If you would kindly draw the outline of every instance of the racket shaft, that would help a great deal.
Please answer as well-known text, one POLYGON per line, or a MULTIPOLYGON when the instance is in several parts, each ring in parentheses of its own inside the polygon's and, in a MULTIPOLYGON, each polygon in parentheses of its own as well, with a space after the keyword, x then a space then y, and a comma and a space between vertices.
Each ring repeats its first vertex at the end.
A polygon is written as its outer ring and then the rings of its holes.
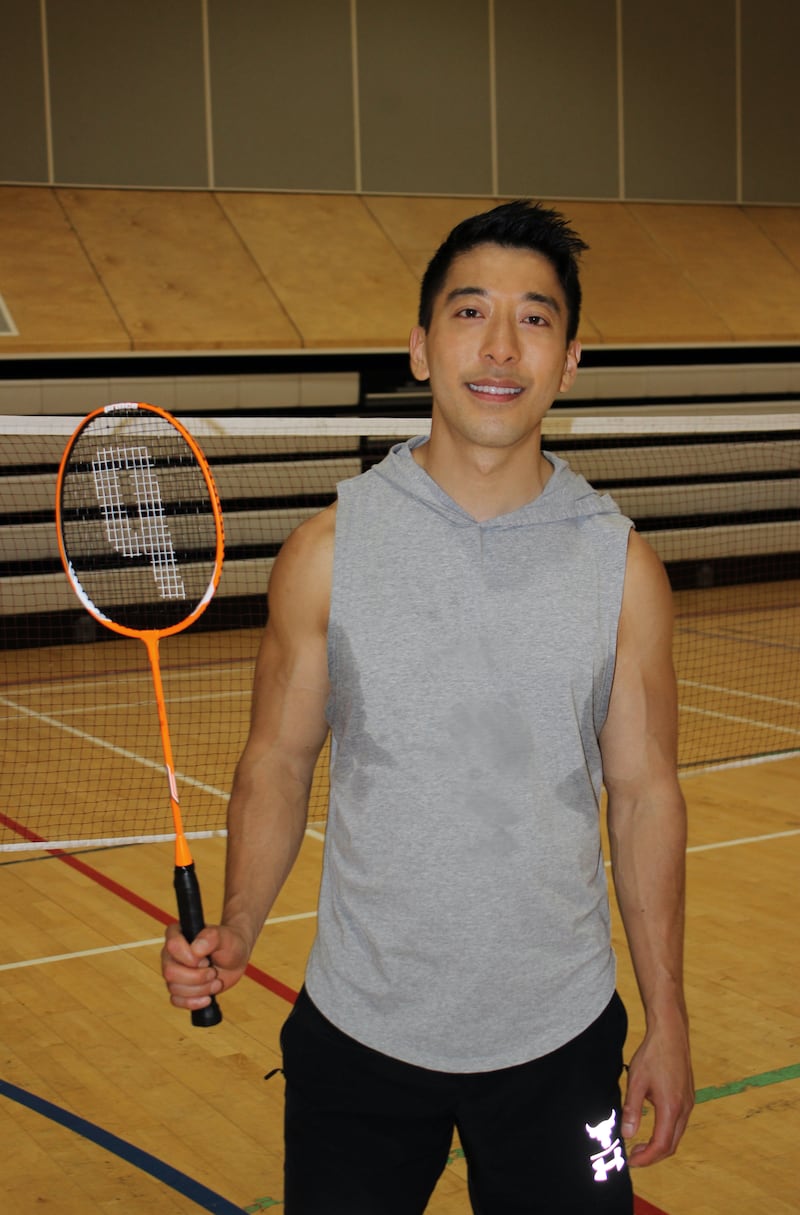
MULTIPOLYGON (((193 863, 185 866, 176 866, 174 872, 174 882, 180 923, 183 934, 189 942, 193 941, 205 925, 200 889, 193 863)), ((213 995, 210 1005, 191 1012, 192 1025, 205 1027, 217 1024, 222 1020, 222 1013, 213 995)))

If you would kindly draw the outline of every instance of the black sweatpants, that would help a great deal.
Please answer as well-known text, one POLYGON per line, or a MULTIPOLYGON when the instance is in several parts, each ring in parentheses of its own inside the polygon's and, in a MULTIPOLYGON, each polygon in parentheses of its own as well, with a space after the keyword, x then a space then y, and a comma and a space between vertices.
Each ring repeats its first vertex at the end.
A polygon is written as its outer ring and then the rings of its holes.
POLYGON ((469 1192, 474 1215, 632 1215, 633 1195, 620 1131, 621 1111, 619 1080, 628 1017, 617 994, 599 1018, 574 1040, 539 1060, 492 1072, 460 1074, 427 1070, 385 1056, 347 1037, 322 1016, 303 989, 282 1030, 286 1097, 285 1215, 421 1215, 448 1160, 454 1128, 458 1131, 468 1167, 469 1192))

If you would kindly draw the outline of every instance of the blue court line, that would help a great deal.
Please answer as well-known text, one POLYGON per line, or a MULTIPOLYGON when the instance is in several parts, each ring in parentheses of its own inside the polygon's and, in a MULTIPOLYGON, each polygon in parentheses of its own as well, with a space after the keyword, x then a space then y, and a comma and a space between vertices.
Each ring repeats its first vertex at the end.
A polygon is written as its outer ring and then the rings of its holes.
POLYGON ((227 1199, 144 1151, 106 1131, 96 1125, 18 1087, 0 1079, 0 1094, 59 1124, 121 1158, 184 1196, 206 1211, 218 1215, 243 1215, 243 1208, 232 1203, 227 1199))

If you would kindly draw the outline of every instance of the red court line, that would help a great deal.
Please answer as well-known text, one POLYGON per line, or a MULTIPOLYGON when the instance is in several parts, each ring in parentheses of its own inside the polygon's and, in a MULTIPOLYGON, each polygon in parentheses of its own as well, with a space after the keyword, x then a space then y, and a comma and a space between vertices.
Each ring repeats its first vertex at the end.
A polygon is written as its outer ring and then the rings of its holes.
MULTIPOLYGON (((47 849, 49 853, 132 906, 144 912, 163 925, 175 922, 175 917, 75 856, 57 849, 47 849)), ((294 1003, 298 993, 271 975, 250 964, 245 971, 246 976, 289 1003, 294 1003)), ((44 839, 0 812, 0 822, 31 842, 44 843, 44 839)), ((634 1215, 667 1215, 664 1211, 636 1195, 634 1202, 634 1215)))
MULTIPOLYGON (((60 849, 47 849, 48 854, 62 861, 106 890, 166 926, 176 921, 176 914, 170 914, 128 888, 89 865, 79 858, 60 849)), ((249 963, 244 974, 260 985, 291 1004, 295 1003, 298 993, 278 979, 249 963)), ((0 823, 13 830, 23 838, 35 843, 46 843, 44 838, 0 812, 0 823)))
POLYGON ((635 1215, 667 1215, 662 1209, 655 1206, 637 1195, 634 1200, 634 1209, 635 1215))

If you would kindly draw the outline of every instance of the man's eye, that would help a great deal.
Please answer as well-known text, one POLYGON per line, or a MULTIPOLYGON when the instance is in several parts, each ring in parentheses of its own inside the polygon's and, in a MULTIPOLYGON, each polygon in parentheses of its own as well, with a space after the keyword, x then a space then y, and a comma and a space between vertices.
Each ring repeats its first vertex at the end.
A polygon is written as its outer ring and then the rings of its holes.
POLYGON ((545 326, 549 323, 546 318, 538 314, 534 314, 524 318, 525 323, 534 326, 545 326))
POLYGON ((479 317, 480 313, 479 310, 473 307, 467 307, 460 309, 457 315, 462 317, 471 318, 479 317))

